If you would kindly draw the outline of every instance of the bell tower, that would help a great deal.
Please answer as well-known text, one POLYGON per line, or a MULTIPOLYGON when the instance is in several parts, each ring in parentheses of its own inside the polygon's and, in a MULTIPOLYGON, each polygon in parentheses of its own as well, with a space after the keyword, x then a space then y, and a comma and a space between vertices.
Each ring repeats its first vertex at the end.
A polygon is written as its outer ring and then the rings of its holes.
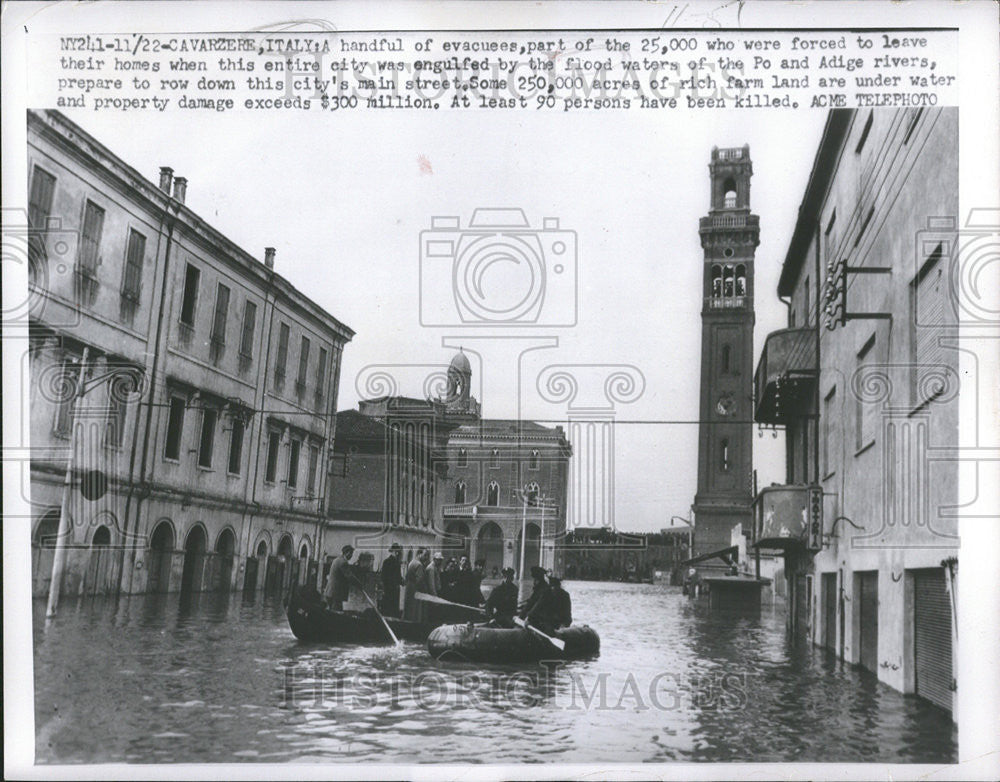
MULTIPOLYGON (((748 534, 752 524, 752 423, 754 254, 759 241, 759 217, 750 213, 750 180, 753 172, 748 144, 738 148, 712 149, 709 167, 711 191, 709 215, 700 219, 699 232, 703 251, 702 334, 697 494, 693 506, 695 529, 694 557, 733 546, 735 529, 748 534)), ((711 559, 699 564, 699 569, 709 572, 726 567, 720 559, 711 559)))

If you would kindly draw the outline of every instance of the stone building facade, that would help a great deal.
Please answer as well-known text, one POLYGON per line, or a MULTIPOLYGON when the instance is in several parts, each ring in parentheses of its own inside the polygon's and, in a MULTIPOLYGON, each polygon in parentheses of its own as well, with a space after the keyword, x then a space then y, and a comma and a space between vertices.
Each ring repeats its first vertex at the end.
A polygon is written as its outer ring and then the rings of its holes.
POLYGON ((355 539, 360 548, 377 550, 376 566, 394 541, 403 545, 406 560, 420 546, 438 547, 448 556, 468 555, 472 560, 485 559, 487 578, 507 565, 520 572, 521 529, 526 530, 525 571, 536 563, 561 573, 563 569, 561 544, 565 535, 569 461, 573 451, 561 427, 547 427, 528 421, 482 419, 479 404, 470 394, 472 371, 467 355, 459 351, 447 369, 447 391, 441 398, 423 400, 400 396, 363 400, 356 411, 340 411, 331 480, 330 520, 339 524, 367 525, 355 539))
POLYGON ((778 295, 788 304, 788 327, 768 335, 755 375, 755 417, 760 424, 785 427, 787 484, 762 488, 756 499, 756 542, 784 551, 789 601, 789 623, 794 633, 869 671, 897 690, 914 693, 951 710, 958 674, 953 662, 957 576, 958 387, 957 314, 952 288, 958 209, 958 112, 954 109, 877 109, 830 112, 780 277, 778 295))
POLYGON ((307 577, 324 546, 323 502, 343 348, 354 333, 274 271, 275 250, 267 248, 263 262, 241 249, 185 206, 187 180, 163 167, 158 185, 148 181, 75 123, 55 111, 28 113, 30 276, 30 398, 34 592, 48 592, 55 549, 64 542, 68 553, 61 586, 67 594, 254 589, 307 577), (84 393, 73 401, 82 367, 84 393))

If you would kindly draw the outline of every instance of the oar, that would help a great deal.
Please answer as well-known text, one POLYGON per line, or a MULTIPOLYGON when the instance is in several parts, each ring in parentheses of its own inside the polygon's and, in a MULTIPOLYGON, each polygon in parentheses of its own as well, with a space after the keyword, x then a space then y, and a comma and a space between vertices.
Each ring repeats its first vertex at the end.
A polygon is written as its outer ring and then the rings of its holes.
POLYGON ((383 624, 394 644, 399 645, 400 642, 385 618, 379 610, 376 604, 363 588, 359 586, 359 590, 373 609, 383 624))
POLYGON ((455 602, 426 593, 416 592, 414 596, 417 599, 422 601, 459 607, 467 610, 476 611, 480 613, 485 613, 484 609, 477 607, 455 602))
POLYGON ((514 623, 520 627, 530 630, 546 640, 561 651, 565 649, 565 643, 563 640, 549 636, 539 629, 527 623, 519 617, 514 617, 513 619, 514 623))

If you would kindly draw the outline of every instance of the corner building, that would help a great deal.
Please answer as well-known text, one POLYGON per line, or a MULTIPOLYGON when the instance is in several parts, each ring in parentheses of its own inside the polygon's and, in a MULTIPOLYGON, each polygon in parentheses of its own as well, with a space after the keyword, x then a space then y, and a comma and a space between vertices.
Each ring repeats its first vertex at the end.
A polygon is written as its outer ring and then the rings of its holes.
POLYGON ((67 595, 277 588, 316 573, 323 542, 326 483, 342 352, 354 333, 275 272, 275 250, 268 248, 262 262, 234 244, 184 205, 188 181, 163 167, 157 185, 148 181, 80 127, 56 111, 28 112, 29 337, 33 592, 47 594, 63 508, 68 513, 67 562, 61 589, 67 595), (72 391, 82 372, 84 393, 74 401, 72 391))
POLYGON ((785 428, 786 484, 762 488, 756 497, 755 538, 758 545, 783 551, 789 599, 789 627, 796 636, 826 648, 840 659, 871 671, 882 682, 951 710, 958 684, 953 658, 958 568, 958 312, 953 291, 958 219, 958 113, 956 109, 836 110, 829 114, 779 280, 777 295, 788 302, 788 327, 768 335, 755 374, 755 418, 760 424, 785 428))

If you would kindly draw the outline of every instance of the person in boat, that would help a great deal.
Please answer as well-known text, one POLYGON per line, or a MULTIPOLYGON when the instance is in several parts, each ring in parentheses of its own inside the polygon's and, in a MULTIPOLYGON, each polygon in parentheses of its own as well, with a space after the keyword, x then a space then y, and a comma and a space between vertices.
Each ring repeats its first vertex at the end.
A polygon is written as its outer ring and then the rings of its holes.
POLYGON ((398 617, 400 608, 400 588, 403 584, 401 565, 402 548, 398 542, 391 544, 389 554, 383 562, 380 577, 382 588, 382 613, 387 616, 398 617))
POLYGON ((486 601, 485 610, 487 619, 502 627, 514 627, 512 617, 517 613, 517 606, 518 590, 513 581, 515 572, 513 568, 507 567, 502 570, 502 582, 491 591, 486 601))
POLYGON ((530 571, 533 581, 533 591, 522 607, 519 616, 526 622, 549 634, 553 632, 555 628, 556 613, 552 591, 546 579, 546 570, 539 566, 532 566, 530 571))
POLYGON ((476 569, 472 569, 467 557, 462 557, 455 592, 455 601, 469 606, 478 607, 485 602, 482 595, 481 586, 485 561, 477 561, 476 569))
POLYGON ((423 603, 415 598, 417 592, 425 591, 426 585, 426 565, 429 561, 429 552, 421 547, 414 558, 407 566, 404 589, 404 619, 411 621, 422 621, 424 613, 423 603))
POLYGON ((571 599, 569 593, 562 588, 562 579, 554 575, 549 577, 549 582, 552 592, 555 610, 555 621, 556 629, 567 628, 572 624, 572 616, 571 599))
POLYGON ((354 547, 348 544, 343 547, 341 555, 335 559, 331 566, 324 595, 325 601, 330 609, 338 611, 342 610, 343 603, 349 598, 349 587, 352 582, 361 585, 351 571, 350 561, 354 553, 354 547))
POLYGON ((439 596, 442 590, 443 562, 443 554, 439 551, 434 553, 433 560, 426 570, 426 577, 427 585, 426 592, 434 596, 439 596))

